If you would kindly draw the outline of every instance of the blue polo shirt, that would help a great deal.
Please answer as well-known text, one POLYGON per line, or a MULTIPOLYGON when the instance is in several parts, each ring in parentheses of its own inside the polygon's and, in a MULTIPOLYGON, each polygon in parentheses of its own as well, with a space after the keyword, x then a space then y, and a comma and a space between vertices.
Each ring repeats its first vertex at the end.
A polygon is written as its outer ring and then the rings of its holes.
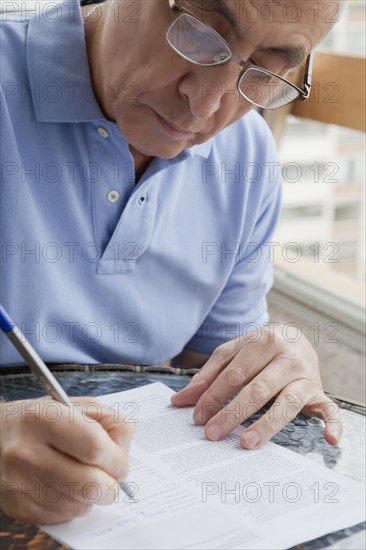
MULTIPOLYGON (((220 344, 252 331, 267 321, 266 295, 272 283, 272 257, 271 236, 279 213, 280 170, 272 137, 265 122, 253 111, 205 143, 185 150, 172 160, 154 159, 136 186, 133 160, 126 142, 117 125, 104 117, 93 94, 87 58, 81 12, 77 0, 73 0, 29 16, 6 14, 1 24, 1 279, 0 300, 46 362, 76 362, 80 363, 117 362, 156 364, 175 356, 185 348, 209 354, 220 344)), ((1 365, 22 365, 22 359, 2 334, 1 347, 1 365)))

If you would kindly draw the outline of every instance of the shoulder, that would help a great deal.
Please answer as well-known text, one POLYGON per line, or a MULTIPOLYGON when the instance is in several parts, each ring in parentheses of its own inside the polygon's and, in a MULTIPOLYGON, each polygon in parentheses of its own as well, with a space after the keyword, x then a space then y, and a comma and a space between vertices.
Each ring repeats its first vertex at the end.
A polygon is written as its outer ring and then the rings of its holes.
POLYGON ((253 110, 243 117, 221 131, 213 138, 210 154, 207 160, 208 168, 207 173, 213 173, 212 182, 214 177, 219 178, 224 183, 234 182, 238 185, 226 186, 226 192, 234 192, 236 196, 250 193, 251 199, 258 198, 269 192, 279 193, 281 182, 281 169, 276 144, 271 131, 266 122, 257 112, 253 110))

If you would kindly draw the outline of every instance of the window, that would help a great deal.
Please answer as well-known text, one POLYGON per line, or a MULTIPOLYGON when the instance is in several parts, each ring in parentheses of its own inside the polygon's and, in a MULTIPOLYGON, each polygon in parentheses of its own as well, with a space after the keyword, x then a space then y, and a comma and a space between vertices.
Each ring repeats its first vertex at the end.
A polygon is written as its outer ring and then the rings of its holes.
POLYGON ((353 220, 358 220, 360 215, 360 207, 359 203, 351 203, 346 205, 336 206, 334 212, 334 221, 353 220))
MULTIPOLYGON (((363 282, 365 278, 365 231, 364 223, 365 201, 365 158, 366 142, 365 133, 331 125, 296 119, 289 116, 279 149, 283 178, 283 209, 275 240, 283 244, 290 240, 295 240, 305 250, 310 238, 314 242, 331 242, 347 248, 347 254, 340 254, 338 262, 330 263, 326 268, 363 282)), ((338 52, 365 55, 366 23, 364 0, 349 1, 340 21, 319 47, 338 52)))

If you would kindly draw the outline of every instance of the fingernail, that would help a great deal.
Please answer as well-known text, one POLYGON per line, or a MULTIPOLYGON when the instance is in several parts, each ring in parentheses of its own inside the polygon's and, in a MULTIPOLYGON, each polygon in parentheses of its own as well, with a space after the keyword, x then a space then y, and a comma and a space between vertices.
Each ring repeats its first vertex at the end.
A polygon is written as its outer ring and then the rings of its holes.
POLYGON ((259 443, 260 442, 260 438, 259 434, 256 431, 252 430, 247 432, 243 435, 244 442, 246 446, 250 449, 254 449, 259 443))
POLYGON ((221 430, 220 426, 214 424, 206 428, 206 435, 210 441, 217 441, 221 438, 222 434, 222 430, 221 430))
POLYGON ((198 426, 202 426, 206 424, 207 420, 201 408, 197 411, 194 411, 193 416, 194 423, 198 426))
POLYGON ((335 442, 334 444, 338 444, 341 438, 341 435, 342 433, 339 427, 337 426, 333 426, 330 431, 330 435, 334 438, 335 442))
POLYGON ((120 463, 115 466, 111 472, 113 476, 116 480, 121 481, 127 477, 129 470, 127 463, 124 464, 120 463))

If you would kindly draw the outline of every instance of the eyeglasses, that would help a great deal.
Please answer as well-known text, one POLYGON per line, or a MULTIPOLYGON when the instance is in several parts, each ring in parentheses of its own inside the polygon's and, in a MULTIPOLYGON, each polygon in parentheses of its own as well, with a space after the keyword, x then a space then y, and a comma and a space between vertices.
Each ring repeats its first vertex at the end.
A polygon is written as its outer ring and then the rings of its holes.
POLYGON ((306 59, 304 80, 302 88, 299 87, 277 74, 252 64, 248 61, 244 60, 237 55, 223 37, 211 27, 203 22, 187 10, 182 8, 174 1, 170 7, 174 12, 179 14, 170 26, 166 34, 167 41, 174 51, 183 58, 197 65, 205 67, 211 67, 225 64, 232 60, 242 67, 237 82, 237 91, 249 102, 263 109, 274 109, 282 107, 297 100, 303 101, 309 98, 311 87, 313 57, 310 53, 306 59))

